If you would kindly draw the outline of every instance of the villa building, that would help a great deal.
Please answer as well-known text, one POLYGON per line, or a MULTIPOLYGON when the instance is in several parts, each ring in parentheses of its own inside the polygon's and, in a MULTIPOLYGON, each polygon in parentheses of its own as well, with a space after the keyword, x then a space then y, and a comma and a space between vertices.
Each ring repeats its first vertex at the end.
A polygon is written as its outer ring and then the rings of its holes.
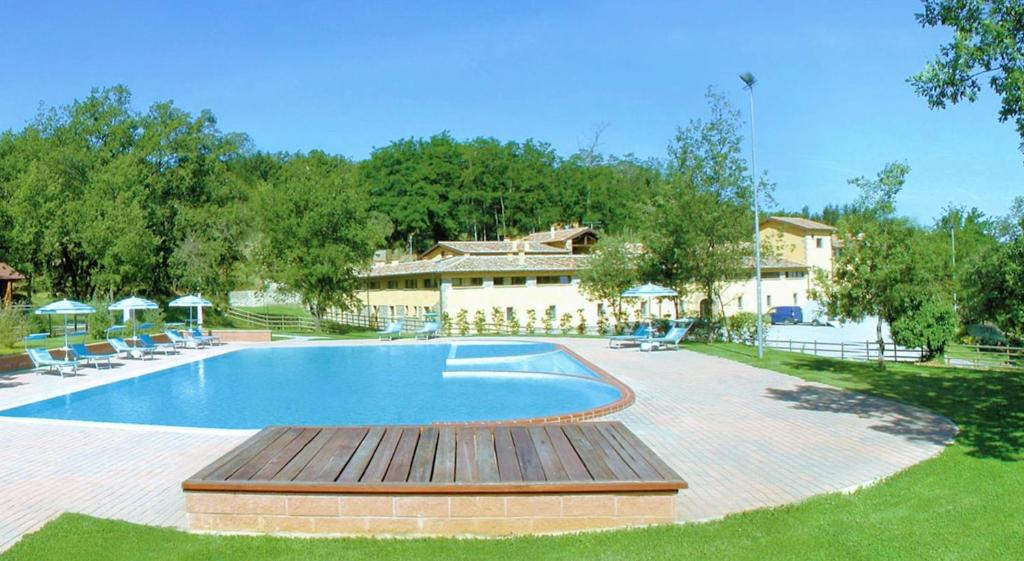
MULTIPOLYGON (((365 312, 384 321, 392 318, 421 317, 428 313, 448 313, 453 319, 460 310, 466 310, 471 320, 477 311, 483 311, 490 323, 495 307, 506 319, 514 316, 524 325, 528 310, 534 310, 539 328, 545 315, 552 318, 555 325, 563 314, 572 314, 574 325, 581 309, 587 325, 595 326, 601 313, 610 313, 607 303, 592 301, 582 293, 578 274, 600 234, 590 227, 556 227, 515 240, 499 241, 441 241, 412 261, 376 262, 367 274, 360 297, 365 312)), ((827 225, 800 218, 770 217, 761 223, 761 237, 777 256, 763 259, 762 272, 765 306, 806 305, 816 269, 831 271, 834 229, 827 225)), ((708 303, 698 296, 684 301, 686 315, 695 315, 712 307, 728 314, 756 309, 755 283, 752 279, 726 287, 719 302, 708 303)), ((659 315, 671 313, 671 304, 665 304, 659 315)))

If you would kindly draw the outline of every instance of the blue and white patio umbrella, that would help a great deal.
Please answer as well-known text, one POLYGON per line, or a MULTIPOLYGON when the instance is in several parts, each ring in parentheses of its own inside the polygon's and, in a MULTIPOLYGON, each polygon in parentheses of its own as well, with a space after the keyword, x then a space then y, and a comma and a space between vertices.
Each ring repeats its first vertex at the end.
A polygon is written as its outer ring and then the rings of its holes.
POLYGON ((208 300, 196 295, 189 295, 180 297, 172 301, 168 304, 171 307, 189 307, 189 326, 192 327, 192 308, 200 309, 204 307, 212 307, 213 304, 208 300))
POLYGON ((80 302, 64 299, 39 308, 34 313, 38 315, 60 315, 64 316, 64 332, 65 344, 63 350, 67 351, 69 348, 67 324, 67 316, 94 314, 96 310, 91 306, 80 302))
POLYGON ((646 297, 648 300, 648 315, 649 323, 648 338, 653 338, 653 314, 652 301, 654 298, 673 297, 678 296, 678 292, 670 288, 650 283, 633 287, 621 293, 623 297, 632 297, 641 298, 646 297))
MULTIPOLYGON (((124 315, 123 320, 127 321, 134 318, 134 310, 145 310, 158 309, 160 305, 147 299, 132 296, 116 302, 108 306, 108 310, 118 310, 123 311, 124 315)), ((136 337, 137 323, 132 321, 133 330, 132 334, 133 338, 136 337)))

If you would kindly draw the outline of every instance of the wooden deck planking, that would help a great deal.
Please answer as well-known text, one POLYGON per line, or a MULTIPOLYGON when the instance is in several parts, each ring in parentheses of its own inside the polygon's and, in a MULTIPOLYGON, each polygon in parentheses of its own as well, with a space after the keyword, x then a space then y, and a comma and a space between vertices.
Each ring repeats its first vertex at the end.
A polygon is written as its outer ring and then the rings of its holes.
POLYGON ((498 466, 499 477, 501 481, 523 481, 523 476, 518 462, 515 445, 509 426, 497 426, 494 432, 496 455, 498 466))
POLYGON ((328 441, 294 479, 308 481, 335 481, 367 433, 368 429, 360 427, 353 428, 341 427, 336 429, 328 441))
POLYGON ((595 424, 587 424, 579 425, 579 430, 587 439, 591 445, 601 452, 601 456, 608 467, 618 480, 639 480, 640 478, 619 455, 611 445, 602 435, 595 424))
POLYGON ((286 431, 284 427, 271 427, 252 436, 241 445, 204 468, 193 477, 199 479, 225 480, 243 465, 248 462, 256 455, 286 431))
POLYGON ((521 426, 499 425, 354 427, 274 427, 266 429, 196 474, 182 485, 187 490, 202 490, 318 493, 335 492, 364 493, 516 493, 646 491, 672 491, 687 486, 684 481, 618 421, 521 426))
POLYGON ((540 457, 534 444, 528 428, 523 426, 514 426, 510 430, 515 445, 518 461, 524 481, 540 481, 545 479, 540 457))
POLYGON ((398 443, 403 431, 401 427, 390 427, 386 429, 385 434, 373 455, 363 475, 359 480, 363 482, 374 483, 383 481, 387 470, 393 460, 398 443))
POLYGON ((434 461, 438 443, 438 436, 439 432, 437 427, 427 427, 421 433, 414 453, 409 475, 408 482, 425 483, 430 481, 433 473, 434 461))
POLYGON ((368 432, 354 452, 348 463, 335 481, 343 482, 358 482, 362 477, 365 470, 384 435, 384 429, 380 427, 372 427, 368 432))
POLYGON ((581 481, 591 480, 593 479, 580 457, 564 433, 564 427, 560 426, 549 426, 545 428, 549 439, 562 466, 570 480, 581 481))
POLYGON ((476 481, 486 483, 496 483, 501 481, 499 474, 498 465, 494 440, 493 429, 485 427, 477 427, 474 431, 474 439, 476 455, 475 459, 476 465, 477 477, 476 481))
POLYGON ((252 479, 263 480, 270 480, 283 468, 299 454, 303 448, 307 446, 321 430, 310 428, 304 429, 287 445, 282 448, 259 470, 251 477, 252 479))
POLYGON ((311 460, 323 447, 338 429, 324 428, 317 433, 296 455, 275 474, 270 479, 277 481, 288 481, 294 479, 308 464, 311 460))
POLYGON ((659 477, 657 471, 652 467, 641 457, 623 445, 617 433, 608 426, 604 425, 598 425, 598 430, 605 439, 618 454, 641 479, 654 479, 659 477))
POLYGON ((548 481, 563 481, 568 480, 568 475, 565 471, 549 438, 544 426, 532 426, 528 429, 537 452, 544 472, 544 479, 548 481))
POLYGON ((478 481, 478 474, 476 456, 476 443, 474 437, 474 430, 469 427, 461 427, 456 430, 455 478, 455 482, 468 483, 478 481))
POLYGON ((420 435, 419 429, 411 427, 401 430, 401 435, 396 446, 392 461, 388 467, 384 477, 384 481, 400 482, 404 482, 408 480, 415 451, 420 435))
POLYGON ((439 437, 436 450, 433 473, 431 481, 435 483, 451 483, 455 481, 455 452, 456 448, 455 435, 455 429, 452 427, 443 427, 439 429, 439 437))
POLYGON ((249 480, 281 450, 302 433, 301 429, 297 428, 287 428, 281 435, 267 446, 258 452, 255 456, 240 467, 226 479, 230 480, 249 480))

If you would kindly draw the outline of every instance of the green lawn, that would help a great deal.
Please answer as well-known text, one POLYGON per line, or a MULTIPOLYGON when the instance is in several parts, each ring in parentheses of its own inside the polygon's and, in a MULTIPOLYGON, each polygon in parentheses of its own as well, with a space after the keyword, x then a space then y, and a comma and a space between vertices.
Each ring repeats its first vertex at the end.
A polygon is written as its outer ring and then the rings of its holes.
POLYGON ((312 316, 306 307, 298 304, 273 304, 275 305, 244 307, 236 307, 235 309, 251 313, 277 315, 285 315, 290 316, 311 318, 312 316))
MULTIPOLYGON (((923 406, 952 418, 962 429, 956 444, 939 456, 869 488, 849 495, 827 495, 784 508, 745 513, 707 524, 555 537, 499 540, 397 540, 327 539, 301 540, 282 538, 196 535, 74 515, 65 515, 15 545, 2 559, 151 560, 190 559, 246 560, 251 559, 432 559, 631 560, 671 559, 744 560, 833 559, 881 560, 898 559, 1020 559, 1024 547, 1024 375, 1002 372, 987 373, 938 367, 899 365, 879 373, 871 365, 770 351, 761 365, 802 377, 923 406)), ((732 345, 687 345, 691 349, 747 362, 755 361, 749 348, 732 345)))

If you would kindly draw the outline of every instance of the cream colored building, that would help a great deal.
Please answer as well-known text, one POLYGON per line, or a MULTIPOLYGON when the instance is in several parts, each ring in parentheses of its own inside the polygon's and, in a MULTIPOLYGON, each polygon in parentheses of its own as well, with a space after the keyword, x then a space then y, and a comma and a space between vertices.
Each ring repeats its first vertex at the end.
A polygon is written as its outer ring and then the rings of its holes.
MULTIPOLYGON (((762 259, 762 278, 763 312, 774 306, 798 306, 806 308, 811 301, 810 296, 818 270, 831 273, 835 249, 834 228, 822 223, 798 217, 771 216, 761 221, 760 234, 765 250, 762 259)), ((729 315, 739 312, 756 312, 756 285, 753 273, 748 281, 731 284, 723 290, 720 301, 713 303, 714 310, 729 315)), ((708 303, 704 302, 704 295, 698 295, 688 300, 687 307, 694 310, 707 309, 708 303)))
MULTIPOLYGON (((364 312, 381 322, 401 318, 421 318, 428 313, 446 313, 452 318, 465 309, 471 322, 477 311, 483 311, 490 324, 495 307, 505 319, 514 316, 524 325, 530 310, 534 310, 538 331, 545 315, 551 316, 554 327, 565 313, 572 314, 574 326, 581 309, 587 325, 594 326, 609 304, 590 300, 580 290, 578 273, 599 236, 594 230, 584 227, 570 227, 535 233, 518 240, 500 241, 441 241, 413 261, 376 263, 367 274, 360 297, 364 312)), ((761 223, 761 236, 778 256, 763 260, 762 273, 766 311, 770 306, 806 304, 816 268, 830 271, 832 259, 832 227, 809 220, 785 217, 771 217, 761 223)), ((752 279, 727 287, 713 309, 730 314, 740 311, 755 311, 754 283, 752 279)), ((700 296, 684 300, 685 315, 696 315, 702 306, 709 306, 700 296)), ((671 303, 663 303, 653 310, 661 316, 673 312, 671 303)))

